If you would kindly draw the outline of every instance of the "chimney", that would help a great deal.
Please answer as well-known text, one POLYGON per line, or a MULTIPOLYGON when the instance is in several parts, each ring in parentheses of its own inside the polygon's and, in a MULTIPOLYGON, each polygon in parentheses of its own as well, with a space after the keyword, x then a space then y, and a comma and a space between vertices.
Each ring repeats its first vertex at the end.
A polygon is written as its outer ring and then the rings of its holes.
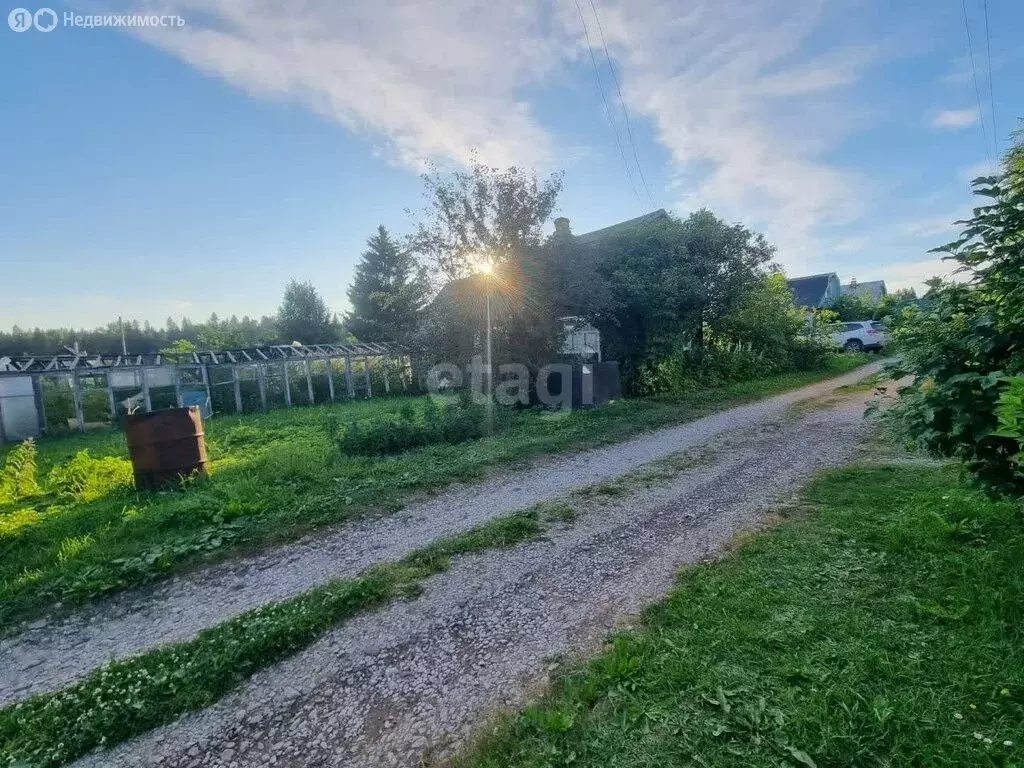
POLYGON ((559 217, 554 220, 555 232, 556 236, 568 238, 572 236, 569 219, 565 217, 559 217))
POLYGON ((857 281, 855 277, 852 277, 850 281, 850 287, 854 289, 857 285, 857 281))

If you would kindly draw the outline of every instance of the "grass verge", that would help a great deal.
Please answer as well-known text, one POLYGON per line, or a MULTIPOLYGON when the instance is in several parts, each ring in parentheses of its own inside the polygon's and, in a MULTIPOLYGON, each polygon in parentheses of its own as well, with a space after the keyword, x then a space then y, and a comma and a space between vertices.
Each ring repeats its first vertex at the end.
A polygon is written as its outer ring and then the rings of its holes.
POLYGON ((889 465, 832 471, 819 477, 805 492, 809 508, 773 530, 751 538, 721 562, 689 568, 666 600, 646 611, 637 629, 615 635, 599 657, 571 669, 534 705, 502 718, 454 763, 463 768, 526 766, 813 766, 1024 766, 1024 510, 1020 501, 994 500, 962 484, 948 468, 889 465))
POLYGON ((828 370, 795 373, 687 393, 678 397, 623 400, 598 409, 559 414, 530 412, 522 415, 501 434, 456 445, 432 445, 389 457, 340 456, 329 437, 331 421, 376 418, 423 404, 416 399, 402 397, 216 418, 206 425, 213 475, 177 491, 138 494, 130 486, 130 473, 122 434, 109 432, 42 440, 37 447, 42 493, 0 506, 0 635, 18 621, 41 615, 57 603, 68 605, 160 579, 170 573, 298 537, 316 528, 362 515, 396 510, 416 493, 439 490, 455 482, 477 480, 488 470, 543 455, 588 448, 627 439, 647 430, 687 421, 725 408, 826 379, 866 363, 869 355, 837 356, 828 370))
POLYGON ((423 579, 447 569, 453 556, 493 548, 508 547, 542 534, 547 515, 537 508, 495 519, 456 536, 437 541, 394 563, 372 567, 357 578, 336 580, 291 599, 262 606, 200 633, 194 640, 165 647, 108 664, 72 686, 0 710, 0 761, 7 765, 59 766, 98 747, 108 747, 169 721, 186 712, 209 706, 257 671, 306 647, 339 621, 403 595, 415 594, 423 579))

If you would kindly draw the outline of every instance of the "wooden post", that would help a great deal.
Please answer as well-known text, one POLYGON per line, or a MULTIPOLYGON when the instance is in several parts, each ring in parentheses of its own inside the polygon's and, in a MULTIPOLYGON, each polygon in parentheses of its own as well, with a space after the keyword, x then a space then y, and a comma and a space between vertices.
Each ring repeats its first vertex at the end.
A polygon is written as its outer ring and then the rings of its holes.
POLYGON ((304 365, 307 387, 307 391, 310 404, 314 404, 315 400, 312 382, 311 363, 309 359, 304 359, 304 365))
POLYGON ((42 389, 41 380, 39 376, 32 376, 33 394, 36 407, 38 428, 40 434, 45 434, 46 430, 45 405, 42 389))
POLYGON ((284 388, 286 404, 289 408, 292 404, 290 389, 290 381, 288 367, 288 361, 283 361, 284 375, 284 388))
POLYGON ((389 378, 390 357, 386 355, 383 359, 383 366, 385 389, 386 394, 390 394, 391 388, 389 378))
POLYGON ((352 373, 351 356, 347 355, 345 357, 345 372, 348 395, 350 399, 355 397, 352 373))
POLYGON ((72 384, 74 404, 75 416, 79 432, 85 432, 84 414, 82 404, 82 399, 79 376, 77 370, 72 372, 72 384))
POLYGON ((147 372, 145 367, 140 367, 139 370, 141 378, 141 385, 146 413, 152 412, 152 406, 148 379, 147 372))
POLYGON ((333 358, 329 358, 326 360, 327 368, 328 384, 330 401, 333 402, 335 399, 335 395, 333 375, 333 358))
POLYGON ((175 363, 174 370, 174 381, 176 404, 179 408, 183 407, 182 391, 181 389, 180 370, 175 363))
POLYGON ((206 395, 206 399, 211 415, 213 410, 212 398, 209 377, 208 366, 202 365, 200 368, 202 382, 204 386, 206 395))
POLYGON ((265 365, 257 363, 256 368, 257 381, 262 411, 267 411, 266 375, 265 365))
POLYGON ((236 413, 242 413, 242 403, 240 385, 240 378, 239 380, 237 365, 232 365, 232 379, 235 403, 236 409, 236 413))
POLYGON ((367 390, 367 397, 372 397, 371 373, 369 356, 365 356, 364 359, 365 379, 367 390))

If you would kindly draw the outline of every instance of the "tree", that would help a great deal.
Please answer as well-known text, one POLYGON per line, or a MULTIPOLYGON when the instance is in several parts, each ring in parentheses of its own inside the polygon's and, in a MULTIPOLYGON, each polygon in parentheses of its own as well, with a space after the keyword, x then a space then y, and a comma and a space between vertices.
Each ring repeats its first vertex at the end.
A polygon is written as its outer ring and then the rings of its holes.
POLYGON ((471 172, 456 172, 448 176, 425 174, 423 178, 429 203, 412 239, 412 247, 433 266, 435 280, 442 282, 463 278, 478 271, 483 261, 498 264, 514 260, 527 248, 536 248, 542 244, 542 229, 554 211, 562 185, 562 174, 553 174, 541 183, 535 173, 528 173, 516 167, 500 170, 474 160, 471 172))
POLYGON ((420 314, 427 303, 427 282, 412 253, 395 242, 384 226, 379 226, 376 234, 368 240, 367 248, 355 270, 353 282, 348 291, 348 297, 352 307, 344 322, 345 329, 359 339, 365 341, 407 341, 416 331, 420 314))
POLYGON ((280 338, 290 341, 299 341, 305 344, 325 343, 336 339, 340 332, 336 318, 311 282, 299 282, 293 279, 286 285, 277 320, 280 338))
POLYGON ((695 349, 698 359, 704 349, 706 332, 719 330, 723 322, 770 270, 774 249, 763 237, 739 225, 728 225, 709 211, 701 210, 682 220, 675 218, 642 225, 602 244, 601 271, 613 287, 614 314, 598 323, 609 357, 621 360, 627 384, 632 382, 642 362, 672 354, 681 344, 695 349))

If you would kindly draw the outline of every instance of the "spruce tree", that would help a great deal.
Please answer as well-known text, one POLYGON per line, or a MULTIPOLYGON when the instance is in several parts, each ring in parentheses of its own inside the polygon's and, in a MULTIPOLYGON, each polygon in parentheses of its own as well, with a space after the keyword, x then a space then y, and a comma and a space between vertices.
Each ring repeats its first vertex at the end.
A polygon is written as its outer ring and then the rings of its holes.
POLYGON ((370 342, 407 341, 416 330, 420 314, 427 302, 427 283, 412 253, 398 244, 390 235, 384 226, 379 226, 377 232, 367 241, 367 248, 355 270, 354 279, 347 293, 352 308, 345 321, 345 328, 359 340, 370 342))

